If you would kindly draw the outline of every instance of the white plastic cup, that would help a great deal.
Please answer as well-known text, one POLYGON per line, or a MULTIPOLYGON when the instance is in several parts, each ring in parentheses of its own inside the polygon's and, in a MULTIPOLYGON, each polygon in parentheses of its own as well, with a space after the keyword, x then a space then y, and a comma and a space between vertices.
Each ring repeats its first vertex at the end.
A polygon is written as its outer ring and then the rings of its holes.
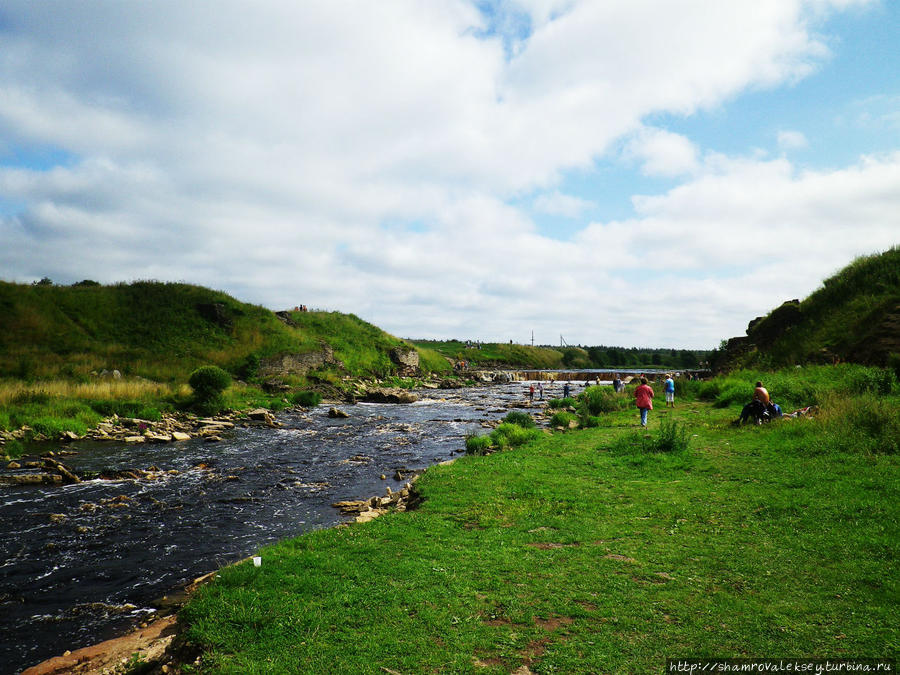
POLYGON ((260 556, 257 556, 253 557, 253 563, 255 567, 260 567, 261 565, 261 558, 260 556))

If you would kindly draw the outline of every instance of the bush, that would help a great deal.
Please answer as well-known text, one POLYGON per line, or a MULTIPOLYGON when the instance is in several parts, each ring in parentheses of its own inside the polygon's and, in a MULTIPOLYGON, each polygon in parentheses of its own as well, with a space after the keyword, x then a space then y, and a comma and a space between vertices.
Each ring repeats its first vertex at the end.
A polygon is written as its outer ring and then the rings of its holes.
POLYGON ((216 366, 204 366, 194 371, 189 378, 189 384, 194 391, 196 398, 201 401, 208 400, 223 393, 231 383, 231 377, 227 372, 216 366))
POLYGON ((536 426, 534 419, 527 413, 514 411, 507 414, 503 419, 503 423, 514 424, 524 428, 532 428, 536 426))
POLYGON ((520 446, 537 437, 541 433, 535 428, 524 428, 518 424, 503 422, 488 436, 466 436, 466 454, 484 455, 495 449, 502 449, 520 446))
POLYGON ((578 403, 579 410, 583 417, 591 416, 621 410, 628 406, 629 402, 627 398, 615 392, 609 387, 594 386, 584 390, 578 397, 578 403))
POLYGON ((550 408, 555 409, 573 407, 576 405, 576 400, 572 397, 568 397, 564 398, 556 399, 551 399, 547 402, 550 408))
POLYGON ((481 436, 471 435, 466 437, 465 445, 466 447, 466 454, 477 455, 486 455, 492 447, 492 441, 490 436, 481 436))
POLYGON ((526 443, 536 437, 539 432, 535 429, 526 429, 516 424, 502 423, 490 435, 494 445, 500 448, 513 447, 517 447, 526 443))
POLYGON ((558 411, 550 419, 549 423, 552 428, 556 428, 561 427, 565 429, 571 428, 570 427, 571 422, 578 420, 577 416, 572 413, 564 411, 558 411))
POLYGON ((643 443, 645 452, 682 452, 688 449, 690 440, 687 428, 683 424, 673 420, 667 419, 663 419, 655 437, 645 438, 643 443))
POLYGON ((259 355, 255 353, 251 353, 245 358, 235 370, 236 375, 243 380, 250 380, 257 376, 261 363, 261 359, 259 355))
POLYGON ((720 389, 714 400, 714 407, 719 408, 725 408, 736 404, 743 405, 750 401, 753 396, 754 386, 748 382, 739 382, 727 380, 720 389))
POLYGON ((196 413, 203 416, 212 416, 218 414, 227 407, 224 397, 220 394, 215 394, 203 400, 195 399, 191 402, 190 407, 196 413))
POLYGON ((310 391, 300 391, 290 395, 290 400, 292 404, 307 407, 315 407, 321 402, 322 396, 318 392, 310 391))

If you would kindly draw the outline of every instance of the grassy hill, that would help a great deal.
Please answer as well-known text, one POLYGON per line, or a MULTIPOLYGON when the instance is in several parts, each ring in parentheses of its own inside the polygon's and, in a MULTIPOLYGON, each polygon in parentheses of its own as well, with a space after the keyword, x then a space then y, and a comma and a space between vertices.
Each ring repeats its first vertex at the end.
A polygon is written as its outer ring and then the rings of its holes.
POLYGON ((794 364, 847 362, 883 366, 897 363, 900 358, 900 248, 896 246, 880 254, 859 258, 835 275, 825 280, 822 286, 803 301, 794 300, 784 303, 765 316, 750 322, 746 336, 730 339, 714 359, 716 368, 729 370, 740 367, 777 367, 794 364))
POLYGON ((510 366, 529 369, 549 369, 565 367, 561 350, 516 344, 492 343, 483 343, 470 346, 458 340, 439 341, 425 340, 418 340, 413 343, 423 349, 430 349, 455 362, 465 361, 473 366, 480 367, 510 366))
MULTIPOLYGON (((109 369, 162 382, 185 382, 190 372, 202 364, 218 365, 238 377, 251 378, 259 360, 285 353, 302 354, 320 350, 323 343, 329 344, 349 375, 390 375, 395 368, 388 355, 392 348, 408 344, 353 316, 332 312, 291 312, 288 323, 266 308, 241 302, 226 294, 186 283, 141 282, 104 286, 86 282, 69 287, 46 283, 28 285, 0 282, 0 314, 3 318, 3 329, 0 333, 0 377, 26 380, 60 378, 86 379, 93 372, 109 369)), ((438 355, 420 350, 420 361, 424 370, 446 370, 450 365, 438 355)))

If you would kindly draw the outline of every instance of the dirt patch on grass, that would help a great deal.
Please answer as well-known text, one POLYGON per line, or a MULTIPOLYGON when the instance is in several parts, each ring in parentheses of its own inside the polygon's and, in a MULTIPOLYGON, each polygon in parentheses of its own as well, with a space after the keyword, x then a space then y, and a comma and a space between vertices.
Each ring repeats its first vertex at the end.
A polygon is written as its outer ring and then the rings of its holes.
POLYGON ((535 618, 534 623, 543 629, 549 631, 554 631, 560 628, 560 627, 572 624, 575 620, 570 617, 552 617, 548 619, 535 618))

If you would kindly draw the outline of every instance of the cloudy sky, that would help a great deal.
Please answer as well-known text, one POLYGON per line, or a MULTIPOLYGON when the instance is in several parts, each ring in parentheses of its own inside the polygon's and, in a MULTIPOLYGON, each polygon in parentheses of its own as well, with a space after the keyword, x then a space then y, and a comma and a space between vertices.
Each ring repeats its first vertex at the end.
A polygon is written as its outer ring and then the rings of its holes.
POLYGON ((786 299, 804 297, 852 259, 900 244, 900 7, 896 0, 507 0, 253 1, 4 0, 0 8, 0 279, 27 283, 46 276, 63 285, 90 278, 104 283, 142 279, 185 281, 225 291, 241 300, 280 310, 297 304, 354 313, 399 336, 530 342, 587 344, 711 348, 786 299))

